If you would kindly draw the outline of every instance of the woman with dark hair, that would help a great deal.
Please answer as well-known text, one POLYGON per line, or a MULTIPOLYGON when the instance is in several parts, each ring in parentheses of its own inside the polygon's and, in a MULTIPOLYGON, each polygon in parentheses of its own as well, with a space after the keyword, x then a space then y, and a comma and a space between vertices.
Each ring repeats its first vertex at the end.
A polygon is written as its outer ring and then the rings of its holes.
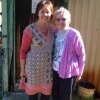
POLYGON ((38 100, 38 93, 41 93, 41 100, 49 100, 50 94, 51 94, 52 84, 52 65, 51 67, 52 61, 52 50, 54 37, 53 36, 53 30, 50 24, 48 23, 52 15, 53 11, 53 6, 51 2, 47 0, 43 0, 39 2, 36 8, 36 9, 35 17, 34 18, 35 22, 31 24, 26 27, 23 33, 22 43, 20 53, 20 63, 21 71, 20 73, 21 79, 19 87, 20 89, 24 89, 26 93, 29 97, 29 100, 38 100))

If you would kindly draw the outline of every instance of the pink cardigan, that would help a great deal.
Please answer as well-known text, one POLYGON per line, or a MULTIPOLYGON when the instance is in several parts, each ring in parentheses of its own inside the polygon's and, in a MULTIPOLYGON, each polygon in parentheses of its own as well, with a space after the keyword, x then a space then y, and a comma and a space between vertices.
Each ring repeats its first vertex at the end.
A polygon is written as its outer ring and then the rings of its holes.
POLYGON ((75 30, 77 29, 69 28, 70 29, 66 39, 66 43, 65 47, 61 61, 61 62, 58 73, 59 73, 59 77, 64 78, 69 78, 73 76, 82 76, 84 68, 85 60, 85 50, 83 41, 81 36, 79 32, 80 31, 75 30))

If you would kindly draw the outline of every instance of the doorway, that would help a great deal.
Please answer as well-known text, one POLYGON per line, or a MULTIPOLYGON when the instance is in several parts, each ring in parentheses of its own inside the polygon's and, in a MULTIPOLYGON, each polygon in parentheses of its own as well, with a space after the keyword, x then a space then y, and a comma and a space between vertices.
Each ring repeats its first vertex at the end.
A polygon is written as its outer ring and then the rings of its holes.
POLYGON ((19 59, 20 47, 23 34, 23 31, 28 24, 30 23, 31 11, 31 0, 16 0, 15 3, 16 8, 15 9, 16 15, 15 20, 16 18, 15 22, 16 20, 16 26, 15 24, 16 28, 15 26, 16 32, 16 41, 15 39, 16 43, 16 48, 15 46, 16 50, 16 58, 15 56, 16 61, 15 76, 16 79, 14 80, 19 80, 20 76, 20 64, 19 59))

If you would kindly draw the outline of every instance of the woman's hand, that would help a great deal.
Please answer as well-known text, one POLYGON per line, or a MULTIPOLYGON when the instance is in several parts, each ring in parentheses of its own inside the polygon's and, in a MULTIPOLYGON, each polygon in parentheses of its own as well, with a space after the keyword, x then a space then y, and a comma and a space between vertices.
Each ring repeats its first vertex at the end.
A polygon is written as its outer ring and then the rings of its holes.
POLYGON ((78 76, 76 80, 77 84, 81 79, 81 76, 78 76))
POLYGON ((23 71, 20 72, 20 76, 21 78, 25 78, 26 77, 26 73, 24 69, 23 71))

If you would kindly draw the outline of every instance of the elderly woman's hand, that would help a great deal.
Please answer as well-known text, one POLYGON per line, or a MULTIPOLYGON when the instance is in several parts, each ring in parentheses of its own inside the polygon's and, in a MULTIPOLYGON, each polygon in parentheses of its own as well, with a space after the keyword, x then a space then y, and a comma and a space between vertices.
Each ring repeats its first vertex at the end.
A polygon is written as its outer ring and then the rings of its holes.
POLYGON ((81 80, 81 76, 78 76, 76 80, 76 82, 79 82, 81 80))

